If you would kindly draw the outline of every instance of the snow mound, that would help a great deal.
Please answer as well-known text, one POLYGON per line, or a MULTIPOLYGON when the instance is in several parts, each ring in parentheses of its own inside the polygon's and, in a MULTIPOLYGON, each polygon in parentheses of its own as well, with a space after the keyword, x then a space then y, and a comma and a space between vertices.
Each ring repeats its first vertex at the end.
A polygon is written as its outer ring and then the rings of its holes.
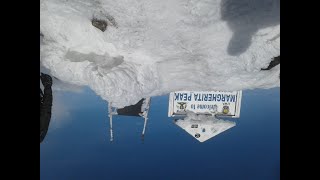
POLYGON ((41 37, 40 60, 42 65, 49 70, 52 75, 59 79, 72 84, 83 86, 88 86, 104 99, 113 103, 114 106, 119 108, 136 103, 142 98, 165 94, 173 91, 182 90, 240 90, 258 88, 271 88, 280 86, 279 74, 281 69, 279 65, 268 71, 260 71, 261 68, 267 67, 272 58, 280 55, 280 0, 261 0, 257 1, 247 0, 165 0, 161 1, 155 0, 94 0, 41 0, 40 5, 40 27, 41 37), (92 25, 92 19, 99 19, 107 22, 107 27, 104 32, 92 25))
POLYGON ((201 142, 203 142, 209 139, 214 137, 219 134, 235 126, 237 124, 234 122, 226 120, 218 119, 214 116, 198 115, 194 113, 190 112, 188 112, 186 117, 182 120, 181 119, 177 120, 175 120, 175 124, 186 131, 188 133, 196 139, 201 142))

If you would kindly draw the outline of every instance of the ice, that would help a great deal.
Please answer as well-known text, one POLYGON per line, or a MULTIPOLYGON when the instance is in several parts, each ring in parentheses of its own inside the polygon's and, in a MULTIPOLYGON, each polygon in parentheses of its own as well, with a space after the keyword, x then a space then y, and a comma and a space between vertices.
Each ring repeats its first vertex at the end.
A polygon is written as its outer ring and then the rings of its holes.
POLYGON ((257 1, 247 0, 165 0, 161 1, 155 0, 67 0, 41 0, 40 5, 40 28, 41 38, 40 59, 42 66, 48 69, 51 75, 64 82, 73 84, 77 86, 88 86, 92 89, 106 101, 112 102, 113 106, 119 108, 137 103, 141 98, 166 94, 173 91, 184 90, 222 90, 227 91, 260 88, 271 88, 280 86, 280 64, 269 71, 260 71, 261 68, 266 68, 273 57, 280 55, 280 0, 261 0, 257 1), (104 32, 93 26, 91 20, 94 18, 104 20, 108 25, 104 32))

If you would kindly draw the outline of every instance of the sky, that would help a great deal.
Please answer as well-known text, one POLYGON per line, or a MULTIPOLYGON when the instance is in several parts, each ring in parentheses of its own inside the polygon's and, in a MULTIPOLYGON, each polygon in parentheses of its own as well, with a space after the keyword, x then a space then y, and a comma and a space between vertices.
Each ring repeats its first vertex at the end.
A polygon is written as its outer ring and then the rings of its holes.
POLYGON ((280 179, 280 88, 247 90, 243 91, 240 119, 230 119, 236 122, 236 126, 202 143, 199 142, 182 129, 173 123, 173 118, 168 118, 168 95, 152 97, 147 127, 144 141, 142 142, 140 137, 143 127, 143 119, 136 117, 114 116, 113 124, 114 132, 114 142, 109 142, 109 122, 107 111, 107 102, 87 87, 82 91, 74 92, 54 91, 54 99, 53 114, 48 133, 45 139, 40 145, 40 179, 45 180, 84 179, 109 179, 113 180, 132 179, 198 179, 202 178, 215 179, 242 179, 249 180, 280 179))

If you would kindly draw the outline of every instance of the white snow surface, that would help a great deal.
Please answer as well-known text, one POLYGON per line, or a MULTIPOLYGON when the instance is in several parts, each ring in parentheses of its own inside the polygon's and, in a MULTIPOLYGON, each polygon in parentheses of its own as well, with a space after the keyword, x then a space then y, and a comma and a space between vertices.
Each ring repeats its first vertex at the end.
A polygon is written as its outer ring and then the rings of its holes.
POLYGON ((119 108, 136 103, 142 98, 166 94, 173 91, 186 90, 224 90, 228 91, 261 88, 271 88, 280 86, 280 64, 269 71, 260 71, 261 68, 267 67, 272 58, 280 55, 280 0, 161 0, 51 0, 40 0, 40 32, 44 35, 41 39, 40 56, 41 65, 50 70, 50 74, 68 83, 83 86, 88 86, 105 100, 112 102, 114 106, 119 108), (108 21, 107 31, 103 32, 92 25, 91 21, 93 17, 108 21))
POLYGON ((209 139, 214 137, 219 134, 235 126, 237 124, 234 122, 226 120, 218 119, 214 116, 200 115, 190 112, 188 112, 186 117, 182 120, 181 118, 174 123, 183 129, 196 139, 201 142, 203 142, 209 139), (197 137, 196 136, 197 134, 201 136, 197 137), (191 127, 195 125, 198 127, 191 127))

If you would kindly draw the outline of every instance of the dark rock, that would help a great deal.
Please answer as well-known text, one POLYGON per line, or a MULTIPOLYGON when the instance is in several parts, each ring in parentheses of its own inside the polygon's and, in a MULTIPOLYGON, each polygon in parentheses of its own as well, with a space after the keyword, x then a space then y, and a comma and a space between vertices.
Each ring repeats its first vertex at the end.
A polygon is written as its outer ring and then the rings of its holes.
POLYGON ((103 33, 107 28, 108 24, 107 21, 103 20, 98 20, 100 19, 93 18, 92 21, 92 25, 97 28, 101 30, 103 33))
POLYGON ((276 57, 272 60, 267 68, 263 68, 260 70, 269 70, 276 66, 276 65, 280 64, 280 55, 277 57, 276 57))
POLYGON ((139 102, 134 105, 127 106, 123 108, 119 109, 117 109, 117 113, 118 115, 131 116, 140 116, 141 110, 141 108, 145 99, 144 98, 139 101, 139 102))

